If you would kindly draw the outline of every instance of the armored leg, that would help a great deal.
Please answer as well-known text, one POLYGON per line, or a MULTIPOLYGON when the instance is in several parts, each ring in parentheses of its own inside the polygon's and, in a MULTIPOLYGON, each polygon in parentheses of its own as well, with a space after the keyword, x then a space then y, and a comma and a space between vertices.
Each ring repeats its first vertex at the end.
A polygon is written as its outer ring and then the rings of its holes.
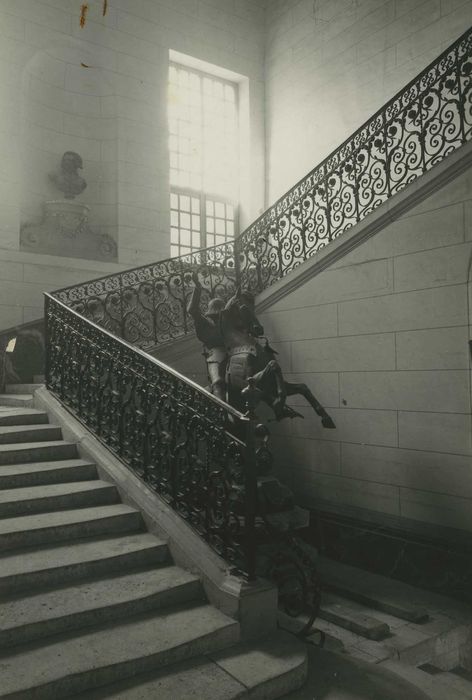
POLYGON ((317 415, 321 417, 323 427, 330 429, 335 429, 336 427, 332 419, 321 404, 319 402, 306 384, 302 383, 293 383, 285 382, 287 396, 298 394, 302 395, 309 403, 313 408, 317 414, 317 415))

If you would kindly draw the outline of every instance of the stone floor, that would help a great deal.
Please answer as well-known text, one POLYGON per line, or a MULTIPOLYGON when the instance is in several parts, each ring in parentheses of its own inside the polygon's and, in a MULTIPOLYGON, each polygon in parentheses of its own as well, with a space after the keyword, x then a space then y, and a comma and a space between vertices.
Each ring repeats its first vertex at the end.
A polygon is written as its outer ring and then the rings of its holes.
POLYGON ((307 682, 302 689, 284 696, 284 700, 429 700, 430 696, 424 693, 413 685, 393 672, 380 666, 371 664, 352 657, 309 645, 309 669, 307 682))

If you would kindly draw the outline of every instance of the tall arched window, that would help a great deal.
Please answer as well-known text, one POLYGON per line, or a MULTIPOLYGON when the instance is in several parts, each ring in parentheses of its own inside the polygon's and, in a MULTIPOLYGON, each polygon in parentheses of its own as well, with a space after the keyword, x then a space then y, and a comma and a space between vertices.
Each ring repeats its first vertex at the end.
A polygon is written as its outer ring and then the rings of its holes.
POLYGON ((239 192, 238 115, 238 97, 237 84, 185 66, 171 63, 169 73, 169 133, 171 204, 171 256, 182 255, 231 240, 236 233, 239 192))

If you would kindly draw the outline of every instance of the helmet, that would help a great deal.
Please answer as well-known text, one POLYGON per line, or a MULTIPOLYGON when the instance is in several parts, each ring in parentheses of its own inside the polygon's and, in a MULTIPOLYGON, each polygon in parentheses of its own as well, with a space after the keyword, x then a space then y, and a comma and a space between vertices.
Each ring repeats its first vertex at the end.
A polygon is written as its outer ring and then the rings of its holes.
POLYGON ((207 313, 209 315, 216 315, 220 313, 224 307, 224 303, 222 299, 221 299, 217 297, 212 299, 211 299, 208 304, 207 313))

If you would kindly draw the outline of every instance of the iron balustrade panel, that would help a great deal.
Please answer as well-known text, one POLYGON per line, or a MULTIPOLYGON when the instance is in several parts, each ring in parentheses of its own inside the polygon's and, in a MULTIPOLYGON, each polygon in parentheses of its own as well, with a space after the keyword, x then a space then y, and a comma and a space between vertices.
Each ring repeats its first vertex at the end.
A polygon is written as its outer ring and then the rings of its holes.
POLYGON ((240 283, 255 292, 261 291, 315 254, 330 241, 344 233, 387 200, 470 140, 472 131, 472 30, 469 30, 383 107, 345 142, 271 207, 237 239, 237 245, 240 255, 240 283))
POLYGON ((248 446, 232 433, 238 430, 246 431, 251 421, 158 361, 108 333, 48 295, 45 308, 47 343, 46 383, 48 388, 67 408, 135 473, 178 513, 223 557, 250 578, 254 577, 254 538, 250 527, 253 523, 255 503, 248 504, 246 497, 248 483, 253 490, 256 482, 254 455, 248 453, 248 446))
POLYGON ((218 296, 226 301, 234 292, 237 284, 236 279, 234 240, 224 244, 179 257, 166 260, 126 271, 57 291, 54 296, 81 315, 119 337, 143 349, 150 349, 160 344, 180 337, 193 330, 193 322, 186 310, 194 286, 191 273, 198 272, 202 288, 201 304, 204 310, 212 297, 218 296))
POLYGON ((314 255, 331 241, 346 232, 382 204, 472 138, 472 30, 469 29, 337 149, 272 206, 235 240, 206 250, 144 266, 58 291, 55 296, 82 315, 115 334, 142 348, 149 348, 179 337, 194 330, 186 309, 193 286, 192 271, 198 272, 203 288, 202 301, 203 309, 211 296, 229 298, 238 284, 256 293, 268 287, 314 255))

